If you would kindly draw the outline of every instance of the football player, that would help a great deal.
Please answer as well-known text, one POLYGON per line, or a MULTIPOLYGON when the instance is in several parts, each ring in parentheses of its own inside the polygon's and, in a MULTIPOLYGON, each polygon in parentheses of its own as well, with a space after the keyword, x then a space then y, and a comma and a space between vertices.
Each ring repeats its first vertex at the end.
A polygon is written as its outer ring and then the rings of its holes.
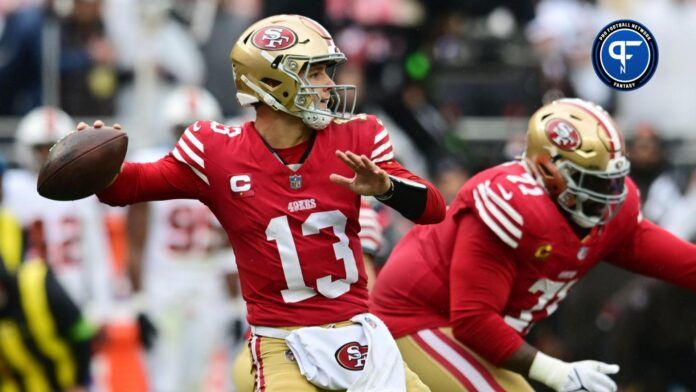
MULTIPOLYGON (((437 223, 444 218, 445 206, 441 195, 432 185, 409 172, 395 161, 387 130, 373 115, 352 116, 354 87, 334 84, 331 74, 335 66, 347 61, 327 31, 312 19, 296 15, 279 15, 263 19, 247 29, 232 48, 231 56, 239 103, 256 108, 256 121, 229 127, 213 121, 197 121, 189 126, 171 153, 153 164, 126 163, 110 187, 98 194, 103 203, 123 205, 144 201, 177 198, 198 199, 208 206, 222 224, 236 254, 242 290, 253 332, 251 346, 257 390, 315 391, 319 388, 302 375, 295 356, 285 354, 289 347, 284 338, 291 330, 305 336, 331 327, 321 335, 344 336, 343 327, 355 330, 354 323, 359 322, 365 334, 386 332, 380 321, 366 314, 368 291, 358 235, 360 195, 373 196, 419 224, 437 223), (303 326, 325 326, 316 330, 303 326)), ((349 369, 367 369, 354 382, 384 385, 398 385, 398 389, 421 390, 426 387, 401 362, 398 352, 378 363, 363 360, 370 352, 353 345, 349 369)), ((372 347, 394 354, 393 340, 375 340, 372 347)), ((307 349, 325 347, 330 339, 318 338, 307 349)), ((330 370, 344 373, 337 364, 346 358, 337 355, 330 370)))
POLYGON ((639 194, 630 178, 623 137, 611 117, 597 105, 577 99, 560 99, 540 108, 529 120, 524 158, 482 171, 464 185, 448 210, 446 220, 440 225, 414 228, 396 248, 377 279, 371 310, 383 318, 396 338, 405 361, 433 391, 533 391, 524 377, 538 381, 557 391, 613 392, 618 388, 610 376, 619 372, 619 366, 591 360, 568 362, 549 356, 526 343, 524 338, 532 326, 554 312, 576 282, 602 260, 632 271, 696 290, 696 246, 678 239, 641 216, 639 194))
MULTIPOLYGON (((176 199, 152 203, 137 203, 128 208, 128 227, 130 255, 130 274, 136 310, 143 311, 139 316, 141 338, 149 349, 150 380, 152 388, 157 391, 201 391, 216 353, 226 354, 225 336, 234 316, 241 319, 244 314, 230 314, 233 307, 232 297, 236 301, 238 288, 235 259, 223 229, 207 207, 197 200, 176 199), (151 317, 155 331, 149 330, 146 317, 151 317)), ((137 151, 131 156, 134 162, 154 162, 168 153, 189 124, 198 119, 219 119, 222 114, 218 103, 208 91, 192 86, 182 86, 171 91, 163 100, 161 114, 164 129, 171 140, 170 145, 137 151)))
POLYGON ((108 238, 100 204, 95 197, 69 202, 59 202, 43 198, 36 191, 38 171, 47 158, 50 147, 60 138, 75 128, 73 119, 62 110, 52 107, 40 107, 28 113, 19 123, 16 132, 15 150, 17 159, 24 168, 8 170, 3 178, 5 207, 18 218, 27 234, 27 258, 40 258, 50 265, 58 280, 71 297, 92 321, 100 323, 107 318, 111 305, 111 276, 112 260, 108 245, 108 238))

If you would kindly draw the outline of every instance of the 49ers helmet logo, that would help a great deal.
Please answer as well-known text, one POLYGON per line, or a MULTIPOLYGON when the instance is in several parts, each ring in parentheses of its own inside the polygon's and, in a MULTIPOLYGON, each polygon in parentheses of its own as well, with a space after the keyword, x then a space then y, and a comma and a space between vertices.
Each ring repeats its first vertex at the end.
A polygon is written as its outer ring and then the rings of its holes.
POLYGON ((294 46, 297 42, 297 36, 295 32, 287 27, 279 26, 269 26, 261 29, 254 34, 252 41, 255 46, 260 49, 272 51, 275 50, 283 50, 294 46))
POLYGON ((561 149, 571 151, 577 149, 581 144, 581 138, 579 133, 573 125, 567 121, 562 119, 553 119, 548 122, 546 129, 546 132, 548 139, 561 149))
POLYGON ((364 346, 356 342, 349 342, 340 347, 335 353, 335 357, 340 366, 348 370, 355 371, 363 370, 367 358, 368 346, 364 346))

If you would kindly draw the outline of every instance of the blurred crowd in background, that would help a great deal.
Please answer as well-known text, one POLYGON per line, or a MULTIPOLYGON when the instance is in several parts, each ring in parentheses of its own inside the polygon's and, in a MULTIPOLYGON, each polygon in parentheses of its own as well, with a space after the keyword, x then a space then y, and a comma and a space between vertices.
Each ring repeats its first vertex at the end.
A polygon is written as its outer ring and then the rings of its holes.
MULTIPOLYGON (((632 175, 642 192, 644 215, 683 238, 696 241, 696 176, 691 173, 696 161, 696 79, 692 67, 696 60, 696 0, 488 0, 0 0, 0 147, 11 167, 21 163, 13 147, 15 127, 23 115, 40 105, 56 105, 78 120, 102 119, 120 122, 130 138, 131 150, 164 144, 169 136, 161 121, 162 97, 181 85, 203 86, 217 99, 228 124, 243 122, 251 116, 236 103, 229 53, 238 35, 257 18, 278 13, 297 13, 316 19, 332 32, 337 44, 350 60, 338 70, 337 82, 358 85, 358 111, 376 114, 387 126, 400 159, 419 174, 432 179, 450 201, 469 176, 486 167, 515 158, 523 151, 527 117, 545 102, 564 96, 575 96, 598 103, 614 115, 628 139, 632 175), (617 92, 604 85, 595 74, 589 56, 594 37, 605 24, 620 18, 636 19, 650 28, 661 50, 656 74, 646 86, 632 92, 617 92)), ((571 360, 591 358, 622 364, 618 382, 625 391, 696 391, 696 302, 693 295, 656 281, 631 276, 604 264, 579 283, 556 315, 532 331, 532 341, 547 353, 571 360)), ((408 224, 387 211, 379 211, 385 228, 384 243, 376 259, 384 263, 391 248, 408 229, 408 224)))

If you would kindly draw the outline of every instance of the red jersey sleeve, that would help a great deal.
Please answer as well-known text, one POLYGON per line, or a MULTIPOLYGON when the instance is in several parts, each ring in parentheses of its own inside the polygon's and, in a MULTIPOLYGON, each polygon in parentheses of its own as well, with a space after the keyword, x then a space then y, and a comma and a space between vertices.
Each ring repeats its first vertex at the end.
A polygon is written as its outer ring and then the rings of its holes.
POLYGON ((627 183, 629 194, 617 218, 616 230, 625 231, 616 250, 607 257, 608 261, 620 267, 643 275, 659 279, 696 291, 696 246, 680 239, 649 221, 644 219, 640 211, 640 195, 634 183, 629 179, 627 183))
POLYGON ((516 276, 517 270, 512 248, 501 242, 487 226, 472 213, 464 213, 458 226, 450 271, 450 317, 454 335, 457 339, 493 364, 498 366, 521 346, 523 342, 522 337, 504 321, 502 316, 516 276))
POLYGON ((639 223, 634 227, 627 240, 609 259, 611 263, 628 270, 647 276, 663 280, 680 286, 696 292, 696 246, 677 237, 647 220, 639 218, 639 223))
POLYGON ((384 170, 390 175, 396 177, 420 184, 426 188, 427 195, 423 212, 419 218, 413 221, 419 224, 428 224, 441 222, 444 218, 446 210, 446 205, 443 197, 439 191, 429 182, 412 173, 401 165, 395 160, 394 149, 391 143, 388 131, 377 118, 372 116, 373 132, 374 136, 371 141, 371 148, 368 157, 378 166, 384 170))
POLYGON ((125 162, 121 172, 113 184, 96 195, 100 201, 113 206, 123 206, 140 202, 173 199, 198 199, 203 200, 203 190, 195 175, 182 164, 174 159, 171 154, 154 163, 137 163, 125 162))
POLYGON ((121 206, 146 201, 173 199, 179 198, 204 200, 209 183, 205 167, 205 150, 204 141, 207 133, 210 129, 210 123, 199 121, 188 127, 170 154, 155 163, 124 163, 122 170, 112 185, 96 194, 100 201, 110 205, 121 206))

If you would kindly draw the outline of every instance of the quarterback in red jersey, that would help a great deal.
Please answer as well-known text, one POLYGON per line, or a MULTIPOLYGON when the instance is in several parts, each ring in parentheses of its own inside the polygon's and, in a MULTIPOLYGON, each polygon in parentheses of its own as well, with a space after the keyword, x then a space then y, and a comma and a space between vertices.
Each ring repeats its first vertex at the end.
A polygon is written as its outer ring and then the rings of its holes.
MULTIPOLYGON (((297 15, 278 15, 261 20, 247 29, 232 48, 231 56, 239 103, 256 108, 256 121, 230 127, 215 122, 199 121, 190 125, 169 155, 154 163, 146 164, 126 163, 112 185, 98 195, 101 201, 113 205, 177 198, 198 199, 209 207, 226 231, 235 253, 252 333, 251 347, 257 391, 315 391, 322 382, 316 379, 310 384, 299 355, 289 355, 285 336, 300 327, 329 325, 331 329, 356 324, 350 320, 368 312, 366 273, 362 262, 358 220, 361 195, 372 195, 417 223, 435 223, 444 219, 445 209, 443 198, 432 185, 412 174, 395 161, 387 129, 374 116, 352 116, 354 87, 334 84, 330 74, 334 66, 346 61, 327 31, 313 20, 297 15)), ((424 385, 398 361, 393 379, 375 377, 376 364, 370 363, 374 345, 357 360, 367 377, 358 381, 382 391, 396 385, 396 389, 427 390, 424 385)), ((374 317, 364 322, 376 328, 382 323, 374 317)), ((325 372, 341 372, 339 363, 325 372)), ((400 358, 393 342, 393 352, 400 358)), ((325 342, 315 339, 316 346, 325 342)))
POLYGON ((565 362, 544 354, 525 342, 524 337, 533 325, 553 313, 575 283, 600 261, 606 261, 629 270, 696 290, 696 246, 678 239, 642 217, 638 190, 628 177, 629 165, 622 136, 609 115, 597 105, 577 99, 560 99, 539 109, 530 119, 524 158, 483 171, 465 184, 448 210, 445 221, 438 225, 414 228, 396 248, 377 279, 371 308, 390 328, 406 362, 433 391, 532 391, 524 376, 542 382, 557 391, 616 391, 616 386, 609 376, 618 372, 620 367, 595 361, 565 362))

